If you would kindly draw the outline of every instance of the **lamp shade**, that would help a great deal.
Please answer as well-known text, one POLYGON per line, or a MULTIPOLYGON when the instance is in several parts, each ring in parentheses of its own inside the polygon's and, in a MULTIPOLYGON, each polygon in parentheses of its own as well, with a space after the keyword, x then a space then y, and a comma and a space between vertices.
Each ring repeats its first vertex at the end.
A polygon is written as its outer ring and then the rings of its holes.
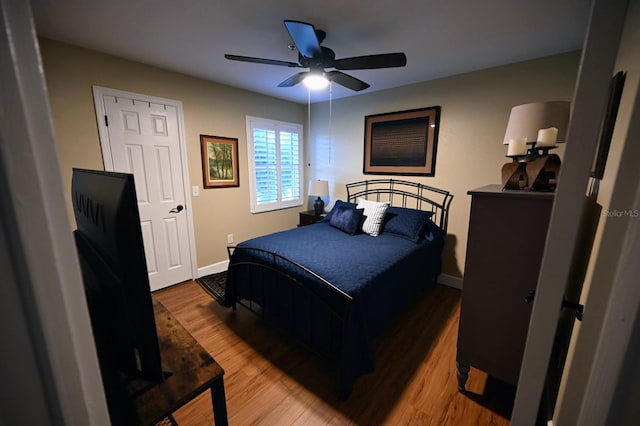
POLYGON ((312 196, 325 197, 329 195, 328 181, 324 180, 311 180, 309 183, 309 187, 308 194, 312 196))
POLYGON ((507 145, 510 141, 525 138, 528 144, 532 144, 538 142, 538 136, 547 134, 539 131, 542 129, 557 128, 557 136, 555 142, 564 142, 569 121, 570 105, 570 101, 550 101, 548 102, 539 102, 519 105, 512 108, 505 134, 503 144, 507 145))

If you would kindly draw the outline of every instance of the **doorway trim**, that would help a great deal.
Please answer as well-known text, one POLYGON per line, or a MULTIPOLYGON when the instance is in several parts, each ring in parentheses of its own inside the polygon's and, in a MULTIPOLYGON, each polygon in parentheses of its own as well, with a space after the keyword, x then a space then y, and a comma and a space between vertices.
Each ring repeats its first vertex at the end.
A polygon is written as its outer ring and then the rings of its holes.
POLYGON ((580 231, 579 226, 584 209, 589 177, 602 114, 605 108, 608 94, 608 86, 612 76, 626 15, 627 0, 593 0, 590 20, 585 40, 572 106, 571 118, 568 133, 569 137, 558 184, 534 301, 511 421, 513 425, 534 425, 537 416, 558 322, 564 293, 566 289, 580 231))
POLYGON ((192 203, 190 192, 190 186, 186 144, 183 108, 181 101, 142 94, 94 85, 92 87, 96 116, 104 166, 106 171, 114 171, 111 149, 109 142, 108 131, 104 118, 106 114, 105 108, 102 100, 104 96, 109 96, 141 99, 148 102, 169 105, 175 107, 177 112, 178 130, 178 135, 182 173, 185 205, 185 212, 187 216, 187 220, 191 274, 191 280, 198 277, 196 246, 195 243, 195 231, 193 222, 192 203))

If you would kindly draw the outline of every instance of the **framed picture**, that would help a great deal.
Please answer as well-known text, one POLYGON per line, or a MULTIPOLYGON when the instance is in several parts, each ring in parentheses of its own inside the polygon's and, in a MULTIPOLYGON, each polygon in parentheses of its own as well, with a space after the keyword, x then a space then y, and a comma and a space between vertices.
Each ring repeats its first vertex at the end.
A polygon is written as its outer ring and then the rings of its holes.
POLYGON ((238 139, 214 136, 200 135, 204 188, 239 187, 238 153, 238 139))
POLYGON ((434 176, 435 171, 437 144, 440 114, 440 105, 426 108, 365 116, 365 126, 364 157, 363 174, 371 174, 411 175, 434 176))
POLYGON ((619 71, 611 80, 609 92, 609 97, 601 128, 600 135, 596 150, 596 154, 592 166, 591 177, 602 180, 605 168, 612 137, 614 129, 625 80, 626 72, 619 71))

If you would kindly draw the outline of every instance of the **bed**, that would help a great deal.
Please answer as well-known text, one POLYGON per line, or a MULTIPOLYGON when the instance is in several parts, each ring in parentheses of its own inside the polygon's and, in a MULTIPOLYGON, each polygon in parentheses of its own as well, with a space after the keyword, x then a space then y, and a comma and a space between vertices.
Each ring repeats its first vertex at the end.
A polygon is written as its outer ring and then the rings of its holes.
POLYGON ((312 350, 336 361, 339 372, 339 394, 342 399, 347 399, 358 376, 372 371, 375 366, 371 345, 374 338, 382 333, 389 321, 408 306, 426 286, 436 281, 441 269, 441 257, 447 228, 449 207, 453 196, 447 191, 412 182, 392 179, 376 179, 347 184, 347 201, 338 200, 325 218, 317 223, 247 240, 235 246, 228 247, 229 259, 224 305, 234 308, 239 304, 285 329, 312 350))

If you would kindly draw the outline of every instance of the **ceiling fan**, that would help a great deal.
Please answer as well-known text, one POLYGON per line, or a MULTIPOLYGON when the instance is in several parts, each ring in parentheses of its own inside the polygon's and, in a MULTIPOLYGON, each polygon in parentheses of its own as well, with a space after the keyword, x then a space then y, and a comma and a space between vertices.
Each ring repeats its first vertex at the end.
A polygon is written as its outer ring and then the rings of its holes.
POLYGON ((298 62, 292 62, 225 54, 225 58, 231 60, 296 68, 309 68, 309 71, 299 72, 280 83, 277 87, 291 87, 303 81, 307 76, 320 75, 329 80, 355 91, 367 89, 370 85, 365 82, 338 70, 353 70, 401 67, 406 65, 406 55, 402 53, 392 53, 361 56, 336 59, 334 50, 320 45, 326 36, 324 31, 315 29, 312 24, 291 20, 285 20, 284 24, 298 52, 298 62), (333 68, 336 70, 326 71, 327 68, 333 68))

